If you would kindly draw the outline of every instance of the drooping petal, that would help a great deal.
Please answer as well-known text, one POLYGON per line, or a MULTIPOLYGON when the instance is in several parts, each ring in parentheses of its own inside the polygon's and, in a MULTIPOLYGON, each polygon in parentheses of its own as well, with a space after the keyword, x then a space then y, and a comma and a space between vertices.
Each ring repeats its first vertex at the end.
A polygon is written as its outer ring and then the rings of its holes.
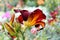
POLYGON ((38 22, 37 22, 35 26, 37 29, 38 30, 42 30, 45 26, 45 22, 41 21, 40 21, 38 22))
POLYGON ((17 20, 19 23, 23 23, 23 18, 21 14, 17 19, 17 20))
POLYGON ((26 10, 21 10, 20 12, 22 16, 24 21, 26 21, 27 20, 30 13, 26 10))
POLYGON ((42 26, 44 29, 45 25, 45 23, 46 22, 40 21, 35 24, 37 25, 38 24, 42 26))
POLYGON ((36 24, 35 26, 38 32, 39 31, 41 30, 44 29, 40 24, 36 24))
POLYGON ((26 10, 18 10, 20 9, 16 10, 14 8, 14 10, 16 13, 19 12, 21 13, 21 16, 18 17, 18 21, 19 19, 21 23, 22 20, 26 21, 27 20, 30 13, 26 10))

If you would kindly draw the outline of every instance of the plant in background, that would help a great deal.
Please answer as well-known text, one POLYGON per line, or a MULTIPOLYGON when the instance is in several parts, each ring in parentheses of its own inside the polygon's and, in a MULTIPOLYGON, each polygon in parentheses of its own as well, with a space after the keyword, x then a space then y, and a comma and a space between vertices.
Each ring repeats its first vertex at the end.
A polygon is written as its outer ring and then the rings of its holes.
POLYGON ((10 16, 11 16, 9 11, 6 12, 6 13, 2 15, 2 18, 10 18, 10 16))
POLYGON ((11 16, 9 11, 5 12, 1 12, 3 13, 0 15, 0 22, 4 23, 6 21, 10 19, 10 15, 11 16))
POLYGON ((50 13, 51 18, 48 19, 48 21, 49 25, 55 29, 56 31, 55 32, 57 33, 57 37, 58 36, 60 32, 59 33, 60 29, 59 31, 60 27, 59 29, 60 25, 59 26, 60 22, 60 19, 59 14, 60 16, 59 12, 60 14, 59 6, 55 8, 55 10, 50 13))
POLYGON ((58 10, 56 10, 50 13, 50 14, 52 18, 48 20, 48 21, 50 25, 54 25, 56 21, 57 22, 58 21, 56 16, 58 15, 58 10))
POLYGON ((45 1, 45 6, 48 8, 49 12, 56 10, 55 9, 58 5, 56 0, 51 0, 53 1, 49 0, 50 1, 46 0, 45 1))
POLYGON ((37 0, 37 4, 39 5, 43 5, 45 2, 45 0, 37 0))

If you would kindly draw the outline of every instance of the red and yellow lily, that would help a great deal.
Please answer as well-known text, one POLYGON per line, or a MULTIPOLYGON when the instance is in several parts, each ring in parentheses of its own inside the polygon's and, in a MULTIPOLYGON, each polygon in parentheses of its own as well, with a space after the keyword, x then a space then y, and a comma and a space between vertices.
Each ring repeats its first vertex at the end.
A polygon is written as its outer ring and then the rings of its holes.
MULTIPOLYGON (((17 19, 18 21, 26 26, 30 27, 34 25, 40 25, 41 25, 43 29, 45 25, 45 22, 41 21, 47 18, 46 17, 43 13, 42 10, 38 9, 35 10, 33 12, 29 12, 26 10, 13 10, 16 12, 20 12, 21 14, 17 19)), ((38 27, 39 26, 37 26, 37 27, 38 27)))
POLYGON ((41 25, 43 29, 45 27, 45 22, 41 21, 43 20, 46 19, 46 16, 43 14, 43 12, 39 9, 34 10, 33 12, 28 12, 27 10, 14 10, 15 12, 20 12, 22 14, 17 18, 17 21, 16 21, 17 23, 14 23, 15 14, 13 14, 9 23, 5 23, 5 27, 10 35, 10 36, 12 36, 12 38, 15 38, 16 37, 16 33, 18 33, 19 30, 18 29, 19 29, 24 32, 25 29, 28 27, 34 26, 35 24, 37 30, 42 29, 38 27, 41 25), (20 24, 23 24, 20 26, 20 24), (24 25, 24 27, 21 26, 24 25), (19 21, 17 22, 17 21, 19 21), (19 24, 18 23, 19 22, 19 24), (13 25, 14 24, 14 25, 13 25), (15 24, 16 24, 16 25, 15 24), (13 25, 13 26, 12 26, 13 25), (20 28, 21 27, 21 28, 20 28))

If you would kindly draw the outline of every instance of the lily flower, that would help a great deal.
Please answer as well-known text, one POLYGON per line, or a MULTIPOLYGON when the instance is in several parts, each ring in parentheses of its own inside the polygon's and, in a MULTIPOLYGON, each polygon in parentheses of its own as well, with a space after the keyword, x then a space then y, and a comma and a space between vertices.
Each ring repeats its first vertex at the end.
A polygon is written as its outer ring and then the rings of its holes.
MULTIPOLYGON (((43 29, 45 25, 45 22, 41 21, 47 18, 46 17, 42 11, 43 10, 37 9, 32 12, 28 12, 27 10, 22 10, 18 11, 19 10, 14 10, 16 13, 16 11, 20 12, 22 14, 16 19, 21 23, 22 21, 23 25, 24 25, 28 27, 34 26, 35 25, 41 25, 43 29)), ((39 26, 37 26, 37 27, 38 27, 39 26)))
POLYGON ((56 17, 58 15, 58 11, 56 10, 54 10, 54 11, 50 13, 50 14, 52 18, 48 20, 48 23, 51 25, 53 25, 58 21, 56 17))

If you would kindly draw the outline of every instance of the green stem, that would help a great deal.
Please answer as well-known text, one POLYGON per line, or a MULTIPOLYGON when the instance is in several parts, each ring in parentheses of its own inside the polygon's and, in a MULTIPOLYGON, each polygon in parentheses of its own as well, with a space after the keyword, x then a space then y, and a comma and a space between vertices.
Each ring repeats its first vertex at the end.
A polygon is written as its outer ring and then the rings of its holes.
POLYGON ((19 40, 19 35, 17 35, 17 40, 19 40))
POLYGON ((25 40, 25 37, 23 32, 22 35, 23 40, 25 40))
POLYGON ((22 39, 25 40, 24 32, 25 34, 25 32, 20 31, 21 35, 22 35, 22 39))

